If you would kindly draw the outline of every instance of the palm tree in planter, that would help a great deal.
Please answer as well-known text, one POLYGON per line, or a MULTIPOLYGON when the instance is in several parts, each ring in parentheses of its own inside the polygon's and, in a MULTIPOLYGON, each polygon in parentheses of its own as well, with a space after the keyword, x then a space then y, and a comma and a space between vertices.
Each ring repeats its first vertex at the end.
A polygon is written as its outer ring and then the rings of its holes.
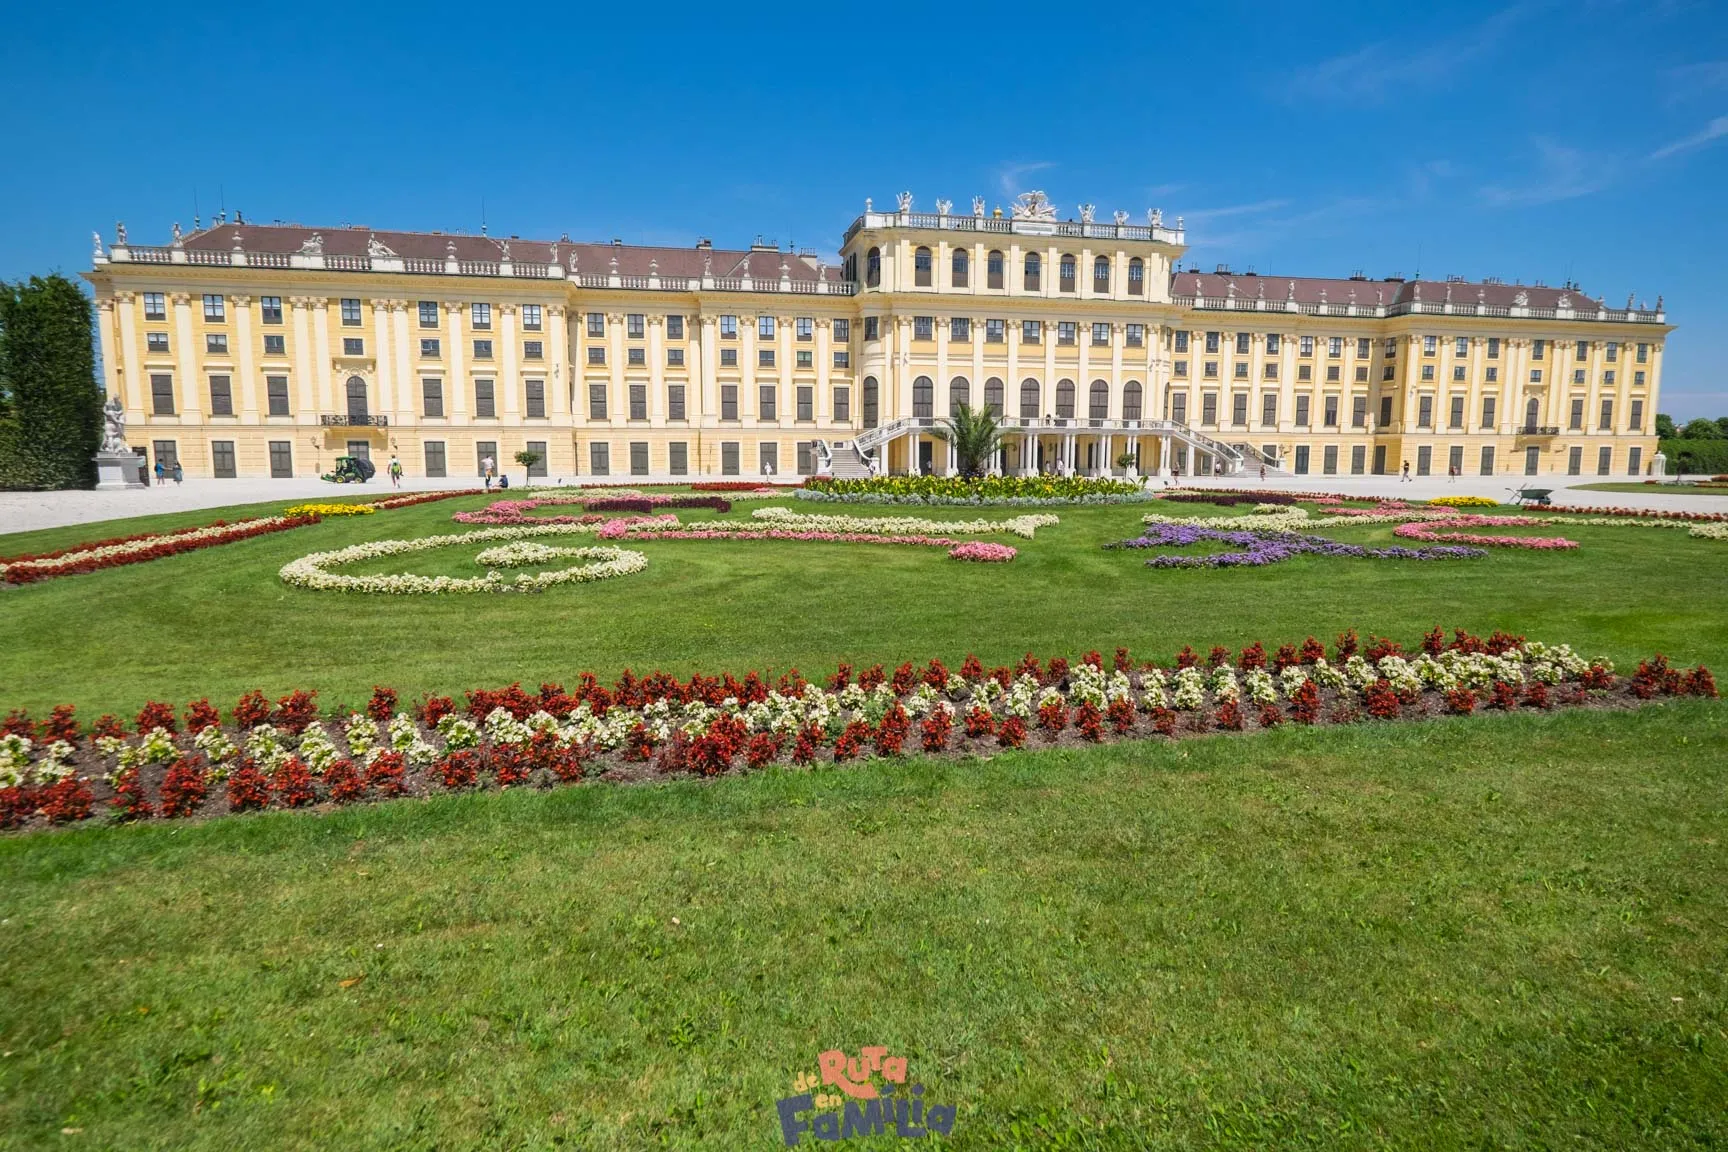
POLYGON ((525 477, 524 486, 531 486, 531 469, 543 459, 539 452, 524 450, 514 454, 514 460, 525 468, 525 477))
POLYGON ((934 437, 954 445, 959 473, 965 480, 976 480, 984 474, 990 460, 1002 443, 1003 435, 998 418, 988 406, 977 408, 959 403, 951 416, 931 431, 934 437))

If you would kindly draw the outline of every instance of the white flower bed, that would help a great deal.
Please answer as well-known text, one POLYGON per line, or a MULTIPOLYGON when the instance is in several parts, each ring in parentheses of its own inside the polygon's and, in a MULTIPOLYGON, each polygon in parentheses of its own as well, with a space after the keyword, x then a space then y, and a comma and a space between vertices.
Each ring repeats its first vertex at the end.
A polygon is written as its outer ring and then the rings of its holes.
MULTIPOLYGON (((410 540, 388 540, 368 542, 333 551, 308 554, 284 566, 279 573, 284 582, 307 589, 400 595, 493 592, 533 592, 564 584, 596 581, 640 572, 648 566, 645 554, 613 547, 544 549, 560 558, 584 561, 567 568, 535 574, 520 573, 509 579, 495 570, 474 578, 401 574, 354 576, 329 571, 335 566, 485 541, 520 541, 539 536, 594 534, 597 524, 557 524, 541 526, 502 527, 410 540)), ((507 561, 519 565, 541 562, 521 552, 510 552, 507 561)), ((507 551, 499 548, 482 551, 481 557, 507 551)))

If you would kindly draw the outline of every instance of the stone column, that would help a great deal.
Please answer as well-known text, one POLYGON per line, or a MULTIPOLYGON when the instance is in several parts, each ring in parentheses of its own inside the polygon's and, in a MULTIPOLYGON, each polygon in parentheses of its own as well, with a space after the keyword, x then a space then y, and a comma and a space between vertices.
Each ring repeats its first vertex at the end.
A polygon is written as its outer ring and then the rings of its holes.
POLYGON ((113 299, 118 323, 119 345, 117 357, 107 362, 111 375, 118 383, 122 402, 125 407, 128 425, 133 428, 142 428, 145 415, 145 379, 139 369, 140 353, 137 341, 135 294, 129 291, 115 292, 113 299))
POLYGON ((200 397, 201 379, 201 355, 194 342, 190 297, 189 293, 173 293, 170 297, 174 312, 175 334, 178 349, 176 358, 179 392, 177 407, 180 421, 185 424, 198 424, 202 422, 200 397))
POLYGON ((472 432, 468 419, 467 386, 461 323, 465 303, 461 301, 446 301, 447 322, 450 377, 447 382, 450 419, 452 425, 462 427, 472 432))
MULTIPOLYGON (((395 412, 390 416, 393 426, 415 426, 418 422, 417 394, 419 390, 418 374, 415 370, 408 318, 409 301, 399 299, 390 301, 389 329, 391 334, 396 381, 396 397, 395 412)), ((423 453, 418 465, 424 467, 423 453)), ((404 461, 405 470, 410 466, 404 461)))
MULTIPOLYGON (((517 336, 518 306, 513 303, 502 303, 498 306, 501 379, 498 383, 502 392, 502 402, 497 409, 506 426, 513 429, 519 427, 524 407, 521 394, 522 388, 519 367, 519 342, 517 336)), ((505 452, 505 446, 501 441, 500 452, 505 452)))
POLYGON ((229 296, 229 306, 233 308, 236 325, 236 358, 239 381, 240 403, 239 416, 242 424, 251 425, 259 424, 254 347, 250 308, 253 299, 246 295, 229 296))
POLYGON ((294 336, 294 359, 297 401, 295 407, 296 424, 303 426, 319 424, 316 394, 316 376, 313 364, 312 309, 317 302, 313 297, 296 296, 290 298, 294 336))
POLYGON ((372 303, 374 315, 374 336, 376 373, 379 394, 377 411, 388 417, 396 407, 396 395, 392 357, 392 344, 389 310, 392 300, 373 298, 372 303))

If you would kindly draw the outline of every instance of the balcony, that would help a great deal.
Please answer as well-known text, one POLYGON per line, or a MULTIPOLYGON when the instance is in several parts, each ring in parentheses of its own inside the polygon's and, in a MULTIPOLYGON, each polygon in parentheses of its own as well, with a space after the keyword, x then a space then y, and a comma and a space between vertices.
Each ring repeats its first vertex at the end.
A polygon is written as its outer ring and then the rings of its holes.
POLYGON ((1542 426, 1531 424, 1523 424, 1516 429, 1516 435, 1530 437, 1550 437, 1558 435, 1561 430, 1556 426, 1542 426))
POLYGON ((328 427, 365 427, 384 428, 388 426, 388 417, 381 415, 347 414, 325 414, 320 416, 320 425, 328 427))

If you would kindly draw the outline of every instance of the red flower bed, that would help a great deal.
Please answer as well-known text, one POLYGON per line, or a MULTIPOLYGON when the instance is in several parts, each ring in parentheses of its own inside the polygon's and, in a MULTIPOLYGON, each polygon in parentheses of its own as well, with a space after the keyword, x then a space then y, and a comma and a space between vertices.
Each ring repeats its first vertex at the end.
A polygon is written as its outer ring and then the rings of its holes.
POLYGON ((97 541, 45 554, 19 556, 0 561, 0 579, 13 584, 25 584, 63 576, 93 572, 204 549, 316 523, 319 518, 312 516, 297 516, 288 518, 246 521, 231 525, 220 520, 204 526, 97 541), (56 562, 112 546, 149 540, 154 537, 158 542, 148 547, 105 556, 95 555, 62 563, 56 562), (191 534, 204 532, 212 528, 229 528, 224 532, 193 538, 191 534))

